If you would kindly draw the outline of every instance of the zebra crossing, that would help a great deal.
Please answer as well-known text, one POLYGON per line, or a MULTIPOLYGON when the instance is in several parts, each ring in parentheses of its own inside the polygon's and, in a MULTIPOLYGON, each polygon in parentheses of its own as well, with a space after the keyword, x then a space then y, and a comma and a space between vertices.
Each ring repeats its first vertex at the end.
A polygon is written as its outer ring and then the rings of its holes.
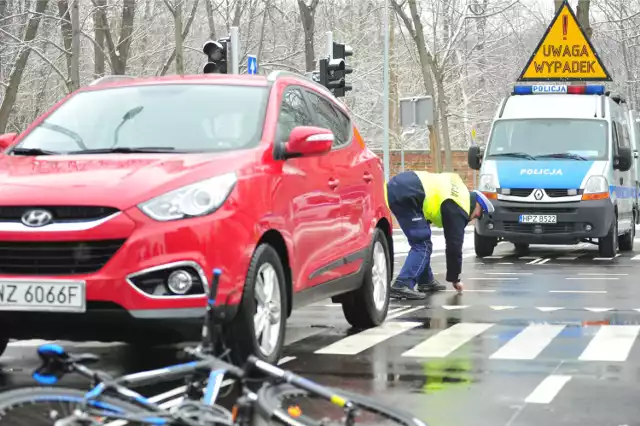
MULTIPOLYGON (((635 346, 640 349, 636 342, 640 333, 640 324, 606 324, 593 326, 578 324, 549 323, 544 321, 532 322, 526 325, 515 326, 498 322, 458 322, 442 329, 425 329, 423 321, 409 319, 388 321, 377 327, 339 338, 335 341, 313 350, 313 354, 321 356, 349 356, 360 355, 381 345, 386 345, 389 351, 399 351, 398 356, 404 360, 480 357, 490 360, 533 361, 563 360, 581 362, 626 362, 635 346)), ((316 334, 304 343, 305 349, 313 345, 313 338, 325 343, 327 338, 316 334)), ((296 355, 296 343, 284 351, 296 355)))

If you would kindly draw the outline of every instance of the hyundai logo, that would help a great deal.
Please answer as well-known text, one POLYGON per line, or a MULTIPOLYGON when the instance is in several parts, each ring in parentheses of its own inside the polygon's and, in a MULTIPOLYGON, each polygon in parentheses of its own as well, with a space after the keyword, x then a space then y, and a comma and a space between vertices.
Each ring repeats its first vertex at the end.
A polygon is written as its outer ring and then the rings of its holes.
POLYGON ((40 227, 44 226, 48 224, 52 221, 53 217, 49 211, 38 209, 34 209, 26 212, 22 215, 21 220, 24 225, 31 227, 40 227))
POLYGON ((539 201, 540 200, 543 198, 543 193, 541 189, 536 189, 533 193, 535 199, 539 201))

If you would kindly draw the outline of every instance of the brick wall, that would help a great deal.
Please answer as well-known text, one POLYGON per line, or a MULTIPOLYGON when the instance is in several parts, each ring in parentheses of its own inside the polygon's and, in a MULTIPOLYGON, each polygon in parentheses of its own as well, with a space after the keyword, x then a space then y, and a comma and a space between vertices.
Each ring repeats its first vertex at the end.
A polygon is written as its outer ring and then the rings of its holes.
MULTIPOLYGON (((418 170, 435 171, 435 167, 431 153, 427 150, 412 150, 404 152, 405 170, 418 170)), ((467 162, 467 150, 463 151, 453 151, 452 155, 453 171, 461 176, 469 188, 473 189, 473 174, 474 170, 470 169, 467 162)), ((401 171, 401 150, 390 150, 390 177, 401 171)), ((441 154, 441 163, 444 168, 445 157, 444 151, 441 154)), ((374 152, 382 158, 383 154, 382 150, 374 150, 374 152)))
MULTIPOLYGON (((418 170, 435 171, 435 167, 430 150, 413 150, 404 152, 404 156, 405 170, 418 170)), ((469 189, 474 189, 473 181, 474 171, 468 166, 467 159, 467 150, 463 151, 452 151, 452 159, 453 171, 461 176, 469 189)), ((394 176, 402 170, 401 150, 390 150, 390 176, 394 176)), ((377 155, 383 158, 383 152, 380 150, 373 150, 377 155)), ((441 163, 444 168, 445 159, 444 152, 442 152, 441 163)), ((393 227, 399 229, 399 227, 394 218, 393 227)))

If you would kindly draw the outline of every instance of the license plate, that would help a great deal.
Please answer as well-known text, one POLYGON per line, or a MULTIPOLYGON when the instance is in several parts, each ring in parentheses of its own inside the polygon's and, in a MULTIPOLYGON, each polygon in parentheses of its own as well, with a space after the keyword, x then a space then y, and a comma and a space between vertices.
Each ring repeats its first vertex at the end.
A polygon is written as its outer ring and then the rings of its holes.
POLYGON ((557 215, 520 215, 519 220, 520 223, 538 223, 542 224, 557 223, 557 215))
POLYGON ((32 311, 55 312, 86 312, 85 281, 66 281, 6 280, 0 280, 0 310, 11 311, 32 311))

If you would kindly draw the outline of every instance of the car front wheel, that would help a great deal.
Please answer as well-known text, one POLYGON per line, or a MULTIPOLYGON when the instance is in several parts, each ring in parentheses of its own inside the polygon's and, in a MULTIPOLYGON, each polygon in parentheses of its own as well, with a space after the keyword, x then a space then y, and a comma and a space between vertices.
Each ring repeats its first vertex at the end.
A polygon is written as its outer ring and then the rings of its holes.
POLYGON ((382 324, 386 319, 389 303, 389 290, 391 278, 391 265, 390 252, 385 235, 382 230, 376 228, 372 243, 364 263, 364 280, 360 288, 344 296, 342 307, 346 319, 354 328, 370 328, 382 324))
POLYGON ((234 362, 241 364, 246 360, 249 355, 254 355, 262 360, 272 364, 278 361, 283 350, 287 312, 285 279, 284 270, 279 255, 273 247, 267 244, 261 244, 254 252, 246 278, 242 301, 237 314, 225 333, 226 341, 232 350, 230 354, 234 362))

